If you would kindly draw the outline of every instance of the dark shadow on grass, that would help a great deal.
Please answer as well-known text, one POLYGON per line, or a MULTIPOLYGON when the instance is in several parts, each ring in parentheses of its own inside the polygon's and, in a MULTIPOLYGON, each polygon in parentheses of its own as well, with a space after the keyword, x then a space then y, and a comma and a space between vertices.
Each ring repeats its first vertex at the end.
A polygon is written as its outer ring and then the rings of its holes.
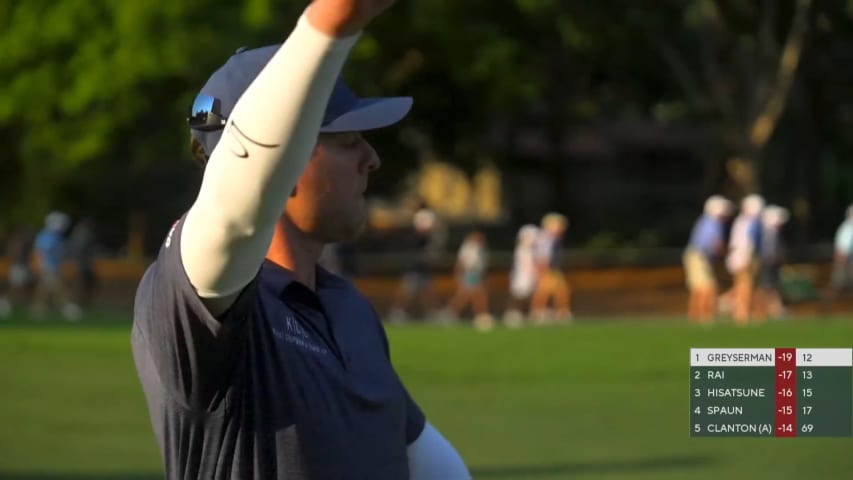
POLYGON ((0 471, 0 480, 164 480, 163 473, 139 472, 90 473, 56 473, 34 472, 18 472, 12 473, 0 471))
POLYGON ((523 476, 580 475, 599 475, 619 473, 626 474, 637 473, 662 472, 670 470, 686 470, 707 467, 717 463, 716 459, 703 456, 675 456, 667 457, 607 461, 603 462, 584 462, 519 466, 499 466, 477 467, 470 468, 472 475, 475 479, 498 478, 515 478, 519 476, 523 476))
MULTIPOLYGON (((476 467, 470 470, 474 479, 530 477, 560 475, 586 475, 624 473, 622 474, 643 473, 683 469, 693 469, 707 467, 717 463, 717 460, 710 457, 690 456, 681 456, 601 462, 584 462, 520 466, 490 467, 476 467)), ((88 474, 78 473, 49 473, 31 472, 12 473, 0 471, 0 480, 163 480, 163 475, 159 473, 124 472, 88 474)))

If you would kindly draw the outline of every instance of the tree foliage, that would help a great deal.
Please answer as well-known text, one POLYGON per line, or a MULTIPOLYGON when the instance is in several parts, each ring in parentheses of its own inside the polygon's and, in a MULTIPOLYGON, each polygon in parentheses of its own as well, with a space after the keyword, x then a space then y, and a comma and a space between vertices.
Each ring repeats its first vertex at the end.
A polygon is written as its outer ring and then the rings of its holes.
MULTIPOLYGON (((795 183, 798 199, 835 215, 853 196, 853 183, 844 179, 853 149, 853 68, 853 0, 663 1, 651 6, 625 0, 570 2, 551 0, 411 0, 399 2, 362 37, 347 67, 348 80, 363 94, 404 94, 416 97, 415 110, 402 129, 377 134, 375 138, 386 160, 378 185, 388 190, 416 161, 419 149, 428 148, 466 168, 489 157, 511 172, 529 160, 553 180, 551 188, 572 188, 554 167, 497 148, 484 138, 497 124, 531 128, 558 142, 568 129, 624 120, 661 125, 694 125, 714 133, 706 167, 695 175, 721 175, 737 182, 737 173, 721 160, 740 156, 759 166, 775 162, 796 173, 787 176, 761 167, 742 188, 784 193, 786 184, 795 183)), ((51 208, 98 213, 120 232, 127 222, 128 212, 140 212, 164 224, 188 205, 198 174, 187 155, 186 108, 205 78, 239 46, 257 46, 282 41, 306 3, 292 0, 26 0, 0 0, 0 146, 1 225, 36 221, 51 208)), ((825 230, 833 221, 828 214, 817 221, 825 230)))

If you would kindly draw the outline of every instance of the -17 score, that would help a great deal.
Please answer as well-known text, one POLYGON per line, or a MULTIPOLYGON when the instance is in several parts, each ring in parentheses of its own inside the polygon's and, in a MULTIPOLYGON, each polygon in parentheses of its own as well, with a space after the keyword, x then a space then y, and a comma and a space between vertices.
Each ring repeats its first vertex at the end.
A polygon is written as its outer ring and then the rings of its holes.
MULTIPOLYGON (((793 374, 793 370, 783 370, 776 376, 786 380, 787 380, 792 378, 793 374)), ((813 378, 813 372, 810 370, 804 370, 802 373, 802 378, 808 380, 813 378)), ((698 374, 696 378, 698 379, 698 374)))

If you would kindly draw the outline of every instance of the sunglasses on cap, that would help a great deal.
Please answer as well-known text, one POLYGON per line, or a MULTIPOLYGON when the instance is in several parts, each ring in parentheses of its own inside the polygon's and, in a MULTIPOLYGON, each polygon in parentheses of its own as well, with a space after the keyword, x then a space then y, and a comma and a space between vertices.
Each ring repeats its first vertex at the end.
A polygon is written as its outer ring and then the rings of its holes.
POLYGON ((222 129, 226 123, 227 118, 221 114, 221 104, 220 100, 210 95, 204 94, 199 94, 195 99, 192 106, 187 120, 190 128, 202 131, 209 131, 222 129))

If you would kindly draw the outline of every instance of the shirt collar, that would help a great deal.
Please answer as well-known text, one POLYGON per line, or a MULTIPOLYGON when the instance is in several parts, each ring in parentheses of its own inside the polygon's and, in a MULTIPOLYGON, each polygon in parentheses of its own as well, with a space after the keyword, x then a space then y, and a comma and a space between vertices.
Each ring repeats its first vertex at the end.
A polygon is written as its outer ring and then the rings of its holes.
MULTIPOLYGON (((261 268, 262 282, 279 295, 292 283, 296 282, 293 272, 267 259, 264 262, 261 268)), ((338 276, 318 265, 316 267, 316 289, 315 293, 322 298, 324 293, 333 290, 341 289, 346 287, 346 281, 338 276)))

